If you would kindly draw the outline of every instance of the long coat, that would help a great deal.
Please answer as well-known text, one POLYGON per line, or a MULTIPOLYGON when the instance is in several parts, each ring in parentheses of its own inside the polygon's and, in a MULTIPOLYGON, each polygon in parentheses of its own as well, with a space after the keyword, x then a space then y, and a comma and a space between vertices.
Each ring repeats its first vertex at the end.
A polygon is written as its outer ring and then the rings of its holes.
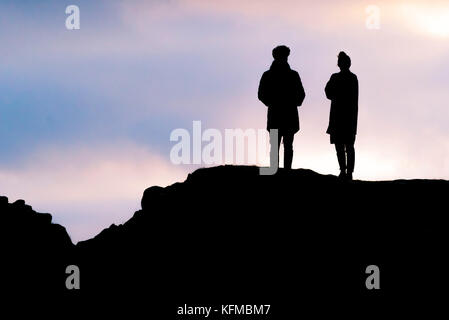
POLYGON ((358 81, 357 76, 348 70, 346 70, 332 75, 325 88, 326 97, 331 100, 331 104, 328 129, 327 132, 330 136, 331 143, 346 144, 353 144, 357 133, 358 103, 358 81))
POLYGON ((304 89, 298 72, 292 70, 287 62, 281 62, 275 60, 268 71, 264 72, 260 81, 258 92, 258 99, 268 107, 267 126, 267 130, 274 129, 278 129, 283 134, 293 134, 299 131, 299 120, 297 107, 302 105, 305 95, 304 89))

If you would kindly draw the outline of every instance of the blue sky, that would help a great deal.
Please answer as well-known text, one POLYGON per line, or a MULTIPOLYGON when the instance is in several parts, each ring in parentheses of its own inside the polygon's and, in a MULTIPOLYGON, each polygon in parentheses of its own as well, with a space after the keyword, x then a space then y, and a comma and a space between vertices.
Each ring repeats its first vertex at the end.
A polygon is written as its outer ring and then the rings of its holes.
POLYGON ((51 212, 55 221, 65 225, 75 242, 92 236, 111 223, 125 222, 138 207, 143 190, 150 185, 165 185, 184 179, 192 166, 176 166, 170 163, 170 132, 177 128, 191 129, 193 120, 201 120, 204 128, 265 128, 266 109, 257 99, 258 80, 271 63, 271 48, 283 43, 291 47, 290 65, 300 73, 306 92, 306 100, 300 110, 301 132, 296 136, 294 166, 309 168, 322 173, 335 173, 337 167, 334 152, 325 133, 330 103, 324 96, 323 88, 332 73, 337 72, 336 56, 342 49, 352 57, 352 69, 358 76, 360 84, 360 115, 355 178, 376 180, 403 178, 449 178, 449 119, 448 102, 449 4, 444 1, 331 1, 267 0, 253 1, 183 0, 161 1, 74 1, 1 1, 0 8, 0 149, 0 192, 14 200, 22 197, 37 210, 51 212), (69 31, 65 27, 65 7, 71 4, 79 5, 81 15, 81 29, 69 31), (376 4, 381 12, 380 30, 366 29, 366 6, 376 4))

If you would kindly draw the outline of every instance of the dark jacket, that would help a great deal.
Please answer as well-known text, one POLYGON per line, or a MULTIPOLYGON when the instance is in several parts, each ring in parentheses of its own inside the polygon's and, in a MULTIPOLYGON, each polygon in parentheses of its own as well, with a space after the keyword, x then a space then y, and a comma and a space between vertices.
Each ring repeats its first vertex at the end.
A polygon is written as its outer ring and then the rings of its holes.
POLYGON ((299 129, 299 121, 297 107, 302 105, 305 95, 299 73, 291 69, 288 63, 274 60, 268 71, 263 74, 259 85, 258 96, 259 100, 265 104, 268 108, 267 125, 267 130, 274 129, 278 129, 283 133, 296 133, 299 129))
POLYGON ((331 143, 354 143, 356 132, 357 134, 358 102, 358 81, 357 76, 348 70, 346 70, 332 75, 325 88, 326 97, 331 100, 331 105, 329 121, 327 132, 331 137, 331 143))

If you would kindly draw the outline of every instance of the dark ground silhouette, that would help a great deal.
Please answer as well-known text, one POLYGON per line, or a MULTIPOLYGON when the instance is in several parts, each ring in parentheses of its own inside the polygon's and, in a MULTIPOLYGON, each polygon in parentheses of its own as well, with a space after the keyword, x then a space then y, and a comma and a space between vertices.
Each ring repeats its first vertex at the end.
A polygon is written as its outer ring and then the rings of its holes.
POLYGON ((357 131, 358 103, 359 89, 357 76, 350 71, 351 61, 350 57, 343 52, 340 52, 338 58, 338 65, 341 71, 332 75, 325 88, 326 97, 331 100, 331 105, 329 121, 327 132, 330 136, 330 142, 335 145, 338 160, 340 169, 340 178, 345 178, 352 180, 355 162, 355 150, 354 145, 357 131))
MULTIPOLYGON (((285 46, 279 46, 273 49, 272 53, 274 60, 269 70, 264 73, 260 81, 258 92, 258 98, 268 107, 267 118, 267 130, 278 129, 278 139, 270 137, 271 151, 278 150, 282 139, 284 146, 284 168, 290 169, 293 157, 293 144, 294 136, 299 130, 299 120, 297 108, 302 105, 305 97, 304 89, 299 75, 297 71, 291 69, 288 63, 288 57, 290 53, 290 49, 285 46)), ((272 167, 279 167, 275 164, 279 158, 278 154, 274 154, 270 151, 270 162, 272 167)))
POLYGON ((51 308, 66 304, 69 310, 82 312, 87 305, 95 307, 102 315, 120 312, 143 314, 159 319, 176 319, 176 306, 186 304, 271 304, 273 313, 268 319, 291 319, 312 311, 314 315, 357 315, 357 319, 389 307, 388 314, 396 310, 402 315, 433 304, 432 311, 446 300, 447 256, 446 210, 449 181, 404 180, 380 182, 355 181, 351 183, 342 182, 334 176, 324 176, 309 170, 291 170, 288 175, 283 171, 273 176, 260 176, 258 167, 222 166, 194 171, 184 183, 176 183, 166 188, 154 187, 145 190, 142 200, 142 208, 126 223, 106 229, 92 239, 73 246, 63 227, 51 223, 51 216, 37 213, 20 201, 10 205, 5 198, 0 198, 2 221, 2 265, 8 270, 3 273, 2 290, 9 294, 2 299, 6 306, 12 300, 24 305, 29 294, 34 301, 44 301, 42 305, 51 308), (66 264, 78 264, 81 274, 81 290, 69 291, 64 288, 66 264), (381 270, 379 291, 368 291, 365 287, 365 268, 373 263, 381 270))

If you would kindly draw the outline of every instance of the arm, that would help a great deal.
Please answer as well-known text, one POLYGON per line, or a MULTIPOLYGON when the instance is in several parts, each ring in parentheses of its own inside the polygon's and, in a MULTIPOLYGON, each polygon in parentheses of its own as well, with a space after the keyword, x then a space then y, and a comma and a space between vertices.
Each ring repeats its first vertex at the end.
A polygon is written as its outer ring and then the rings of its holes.
POLYGON ((326 96, 329 100, 333 100, 335 97, 334 81, 335 79, 333 74, 330 79, 327 83, 325 88, 325 92, 326 96))
POLYGON ((301 79, 298 73, 296 73, 297 77, 297 81, 298 99, 297 106, 301 106, 305 98, 305 92, 302 83, 301 79))
POLYGON ((357 77, 355 75, 354 93, 354 115, 353 124, 354 122, 354 133, 357 133, 358 115, 358 106, 359 90, 359 86, 357 77))
POLYGON ((268 87, 267 81, 268 83, 267 75, 268 74, 264 73, 260 81, 258 91, 258 99, 267 106, 269 106, 268 87))

